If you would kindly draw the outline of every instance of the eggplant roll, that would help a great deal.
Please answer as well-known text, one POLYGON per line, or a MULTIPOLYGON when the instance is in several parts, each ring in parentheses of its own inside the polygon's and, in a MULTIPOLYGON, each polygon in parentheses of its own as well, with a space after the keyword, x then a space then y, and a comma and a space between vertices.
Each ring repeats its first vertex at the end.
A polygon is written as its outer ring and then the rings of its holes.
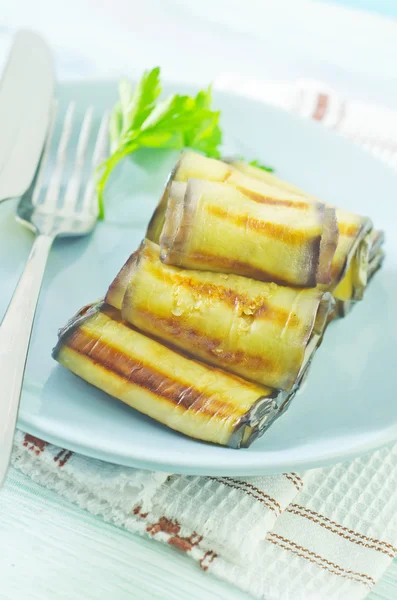
POLYGON ((164 263, 187 268, 235 274, 263 281, 300 287, 313 287, 318 283, 329 283, 333 255, 336 247, 337 228, 334 210, 326 208, 324 204, 292 199, 278 199, 257 195, 253 198, 243 190, 224 183, 190 178, 187 184, 175 181, 171 186, 164 225, 160 237, 161 259, 164 263))
POLYGON ((264 385, 279 389, 288 390, 292 389, 303 363, 315 349, 316 345, 308 345, 313 336, 320 342, 333 304, 332 296, 316 288, 300 289, 261 282, 239 276, 185 269, 163 264, 160 260, 160 248, 147 239, 141 247, 127 262, 109 289, 106 301, 122 311, 122 317, 137 328, 185 351, 207 362, 264 385))
MULTIPOLYGON (((120 312, 104 303, 82 309, 59 334, 59 341, 53 352, 53 357, 62 365, 91 384, 169 427, 194 438, 236 448, 247 446, 257 437, 285 410, 294 394, 295 389, 290 393, 275 391, 192 359, 143 334, 122 320, 120 312)), ((302 368, 301 378, 306 373, 302 368)))
POLYGON ((150 240, 158 243, 164 224, 167 206, 171 188, 173 182, 187 183, 189 179, 202 179, 207 181, 222 182, 231 185, 252 199, 261 202, 266 203, 283 206, 283 200, 287 207, 293 201, 302 202, 302 192, 293 186, 283 182, 270 173, 261 170, 242 163, 230 164, 216 159, 212 159, 191 151, 184 151, 169 176, 162 197, 150 221, 146 236, 150 240), (254 177, 257 172, 258 176, 254 177))
MULTIPOLYGON (((257 194, 266 196, 271 189, 274 198, 285 199, 292 198, 317 203, 318 199, 304 192, 298 188, 280 179, 273 174, 239 161, 224 162, 206 157, 190 151, 182 154, 168 181, 162 198, 149 225, 147 236, 154 241, 158 242, 164 223, 172 181, 186 182, 191 178, 198 178, 219 182, 225 182, 248 193, 254 200, 257 194)), ((332 292, 338 301, 350 303, 362 299, 365 288, 372 275, 382 263, 383 255, 380 245, 383 241, 383 233, 374 230, 370 219, 335 207, 339 235, 331 267, 330 280, 323 288, 332 292), (366 272, 365 263, 366 253, 370 257, 366 272), (375 262, 372 255, 376 255, 375 262)))

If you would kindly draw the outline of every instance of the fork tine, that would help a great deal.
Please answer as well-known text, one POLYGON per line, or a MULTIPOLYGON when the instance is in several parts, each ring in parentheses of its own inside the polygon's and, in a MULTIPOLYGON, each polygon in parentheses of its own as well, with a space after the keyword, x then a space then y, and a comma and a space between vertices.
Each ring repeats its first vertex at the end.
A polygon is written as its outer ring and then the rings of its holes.
POLYGON ((75 209, 79 198, 79 193, 84 166, 85 162, 85 158, 91 132, 93 112, 93 108, 89 107, 86 111, 82 124, 76 152, 75 164, 63 200, 63 206, 66 210, 71 211, 75 209))
POLYGON ((57 153, 55 166, 47 188, 47 192, 43 204, 43 208, 50 211, 54 210, 58 202, 63 168, 66 158, 66 154, 69 141, 71 135, 73 118, 75 107, 75 103, 69 103, 64 120, 63 127, 57 153))
POLYGON ((93 173, 88 182, 86 188, 83 201, 82 210, 85 211, 90 212, 96 215, 98 211, 95 188, 96 170, 101 163, 106 159, 108 147, 108 132, 109 112, 107 111, 103 115, 98 132, 92 160, 92 165, 93 173))
POLYGON ((55 100, 51 109, 51 113, 47 136, 43 152, 40 163, 39 170, 35 184, 32 196, 32 204, 37 206, 39 199, 41 190, 44 178, 44 175, 50 151, 54 130, 56 119, 58 104, 56 100, 55 100))

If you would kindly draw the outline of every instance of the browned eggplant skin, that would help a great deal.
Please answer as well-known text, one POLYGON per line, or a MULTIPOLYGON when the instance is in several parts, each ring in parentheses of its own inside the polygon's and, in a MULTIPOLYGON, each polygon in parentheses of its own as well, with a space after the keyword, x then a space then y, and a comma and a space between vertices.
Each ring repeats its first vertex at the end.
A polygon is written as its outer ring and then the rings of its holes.
MULTIPOLYGON (((248 410, 239 417, 242 408, 238 404, 234 405, 232 399, 225 404, 221 403, 222 391, 218 405, 217 394, 206 404, 202 406, 203 391, 199 388, 195 396, 194 383, 190 390, 181 383, 172 379, 168 382, 163 373, 157 380, 155 375, 143 367, 129 369, 128 361, 123 360, 119 352, 110 352, 105 348, 101 349, 101 342, 84 331, 87 324, 99 313, 103 313, 113 321, 149 340, 150 336, 145 336, 134 328, 123 322, 119 311, 101 302, 91 306, 84 307, 59 333, 59 340, 53 351, 53 358, 63 365, 62 354, 66 350, 77 351, 77 355, 90 362, 90 369, 108 371, 114 377, 122 367, 124 371, 120 376, 127 385, 131 383, 148 395, 153 394, 161 400, 167 400, 169 394, 176 395, 183 400, 178 399, 178 410, 185 414, 179 421, 179 425, 174 426, 172 421, 165 424, 192 437, 223 444, 235 448, 246 447, 264 431, 279 414, 281 405, 285 406, 289 394, 262 387, 189 358, 153 340, 154 344, 172 355, 176 355, 188 364, 198 365, 201 370, 206 370, 214 376, 230 382, 231 389, 238 389, 233 386, 239 386, 240 395, 243 389, 255 400, 247 402, 248 410), (216 440, 216 425, 218 419, 220 429, 227 424, 228 437, 222 441, 216 440), (203 431, 202 417, 209 409, 208 417, 212 430, 208 438, 203 431), (192 431, 186 432, 186 418, 191 422, 192 431), (230 412, 229 404, 236 407, 230 412), (198 432, 194 431, 196 419, 198 432)), ((65 366, 84 379, 84 369, 79 373, 66 361, 65 366)), ((153 417, 153 406, 151 410, 139 409, 153 417)), ((169 401, 169 411, 175 410, 176 406, 169 401)), ((88 376, 87 381, 93 383, 88 376)))
POLYGON ((171 171, 166 182, 162 196, 149 222, 146 234, 146 237, 152 241, 156 242, 159 240, 163 226, 171 187, 179 166, 181 158, 179 159, 174 167, 171 171))
POLYGON ((141 248, 141 246, 129 257, 116 277, 108 289, 105 299, 106 303, 116 308, 121 308, 126 287, 130 278, 130 275, 134 268, 136 263, 139 259, 141 248))
POLYGON ((335 209, 326 205, 324 211, 323 231, 320 244, 317 273, 317 283, 327 285, 331 283, 331 274, 333 258, 337 249, 339 238, 339 230, 336 216, 335 209))

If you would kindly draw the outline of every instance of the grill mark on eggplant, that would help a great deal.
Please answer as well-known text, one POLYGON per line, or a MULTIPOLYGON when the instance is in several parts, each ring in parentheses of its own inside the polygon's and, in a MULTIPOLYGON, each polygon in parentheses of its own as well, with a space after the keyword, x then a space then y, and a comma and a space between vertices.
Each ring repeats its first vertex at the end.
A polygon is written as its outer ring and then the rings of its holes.
MULTIPOLYGON (((185 351, 164 340, 158 341, 155 336, 148 333, 143 333, 137 328, 123 319, 120 311, 112 306, 105 303, 103 303, 96 309, 99 311, 125 327, 159 343, 163 346, 170 349, 174 353, 191 362, 203 366, 206 364, 196 358, 185 351)), ((260 396, 265 396, 271 393, 272 389, 256 382, 247 380, 238 375, 211 365, 211 371, 215 372, 219 371, 222 375, 226 375, 229 380, 233 380, 240 385, 243 383, 246 388, 254 391, 260 396)), ((89 306, 86 308, 93 308, 89 306)))
POLYGON ((233 308, 237 306, 243 312, 248 309, 253 313, 245 313, 254 319, 258 318, 262 318, 276 322, 283 327, 289 318, 291 327, 299 327, 301 324, 299 317, 295 314, 290 320, 290 311, 271 305, 266 302, 264 298, 258 297, 251 298, 246 294, 237 292, 232 289, 223 286, 201 281, 185 274, 171 273, 167 273, 165 269, 161 270, 152 263, 148 262, 148 269, 153 276, 157 279, 165 282, 170 285, 176 284, 181 287, 203 296, 209 299, 217 299, 233 308))
POLYGON ((85 332, 81 328, 72 332, 68 339, 64 342, 64 346, 91 360, 103 368, 128 382, 144 389, 157 396, 185 409, 192 409, 197 412, 222 418, 234 415, 238 418, 244 413, 239 408, 217 394, 210 396, 191 386, 187 386, 167 376, 148 365, 143 364, 141 360, 137 361, 131 356, 111 347, 108 343, 104 342, 99 338, 85 332))
POLYGON ((244 187, 245 186, 236 185, 236 189, 240 192, 246 197, 258 203, 271 205, 278 206, 284 206, 290 208, 294 208, 298 210, 307 210, 313 207, 313 203, 310 204, 306 202, 298 200, 295 201, 286 199, 279 198, 275 198, 270 196, 265 196, 260 193, 244 187))
POLYGON ((244 351, 228 352, 216 352, 222 347, 222 340, 208 337, 203 333, 185 324, 181 323, 180 317, 162 317, 143 309, 135 308, 134 312, 145 320, 150 322, 154 329, 159 332, 162 330, 168 334, 179 339, 187 339, 191 345, 191 352, 198 348, 205 351, 207 354, 222 363, 222 367, 226 369, 230 366, 236 365, 245 366, 257 370, 265 370, 269 373, 278 374, 277 363, 264 357, 248 355, 244 351))
POLYGON ((356 237, 357 235, 360 231, 362 226, 361 224, 347 223, 339 222, 338 220, 338 224, 339 232, 340 236, 349 237, 356 237))
POLYGON ((209 205, 205 205, 205 210, 211 215, 220 219, 231 222, 233 224, 244 229, 250 229, 256 232, 265 234, 270 237, 280 240, 287 244, 296 245, 304 244, 318 238, 318 244, 321 240, 321 235, 308 236, 306 232, 301 230, 293 230, 287 225, 283 225, 269 222, 257 219, 248 215, 230 214, 227 210, 217 206, 209 205))
POLYGON ((240 260, 214 255, 200 251, 201 252, 193 252, 189 253, 189 259, 193 269, 196 262, 207 266, 209 270, 214 270, 222 272, 235 274, 266 283, 275 283, 276 285, 300 288, 303 286, 311 287, 315 287, 316 283, 316 274, 314 273, 308 280, 295 285, 289 281, 281 278, 265 270, 240 260))

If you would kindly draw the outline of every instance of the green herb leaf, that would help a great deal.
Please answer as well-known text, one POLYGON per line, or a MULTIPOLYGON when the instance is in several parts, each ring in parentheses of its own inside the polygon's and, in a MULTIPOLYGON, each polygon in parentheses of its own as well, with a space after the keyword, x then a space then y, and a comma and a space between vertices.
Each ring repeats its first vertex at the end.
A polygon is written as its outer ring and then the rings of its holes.
POLYGON ((272 167, 261 164, 258 160, 253 160, 248 163, 251 166, 253 166, 268 172, 274 172, 274 170, 272 167))
POLYGON ((124 78, 120 83, 119 88, 120 100, 123 116, 123 126, 122 130, 124 134, 132 130, 138 129, 150 114, 154 107, 157 99, 161 91, 160 82, 160 69, 157 67, 149 71, 145 71, 137 86, 132 90, 131 84, 124 78))
POLYGON ((200 151, 209 156, 219 157, 219 146, 222 140, 222 134, 219 124, 220 113, 211 109, 212 99, 211 87, 201 91, 194 97, 176 94, 164 100, 156 102, 161 92, 160 77, 160 70, 158 67, 145 72, 134 90, 126 78, 120 81, 119 88, 119 99, 112 111, 109 124, 111 156, 99 167, 97 187, 99 202, 99 218, 104 218, 103 195, 107 179, 120 160, 142 147, 157 148, 182 149, 186 147, 200 151))
POLYGON ((212 90, 210 85, 207 90, 203 90, 198 93, 195 99, 196 108, 208 111, 207 117, 200 121, 189 130, 185 132, 184 146, 198 150, 209 156, 218 158, 220 155, 218 148, 222 140, 222 133, 219 124, 220 112, 214 112, 210 110, 212 99, 212 90))

